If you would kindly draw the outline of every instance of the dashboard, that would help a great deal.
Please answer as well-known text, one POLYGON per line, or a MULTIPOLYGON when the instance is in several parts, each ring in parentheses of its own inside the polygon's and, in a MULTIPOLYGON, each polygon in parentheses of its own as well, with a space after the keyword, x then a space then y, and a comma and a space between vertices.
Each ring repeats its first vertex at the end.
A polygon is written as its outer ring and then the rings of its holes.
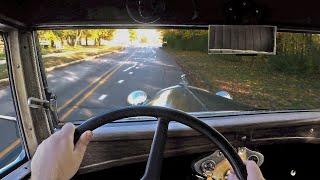
MULTIPOLYGON (((234 147, 253 147, 256 145, 265 145, 287 143, 303 143, 307 142, 316 144, 320 143, 320 112, 312 111, 306 112, 289 112, 269 113, 251 114, 209 117, 198 117, 203 121, 216 129, 220 132, 232 143, 234 147)), ((146 161, 149 153, 154 131, 157 125, 156 121, 151 118, 143 117, 139 119, 124 120, 103 126, 94 131, 94 138, 88 148, 82 164, 79 173, 87 173, 110 168, 146 161)), ((198 153, 202 153, 218 149, 208 139, 188 127, 178 123, 172 122, 169 125, 168 139, 166 143, 165 157, 172 157, 198 153)))

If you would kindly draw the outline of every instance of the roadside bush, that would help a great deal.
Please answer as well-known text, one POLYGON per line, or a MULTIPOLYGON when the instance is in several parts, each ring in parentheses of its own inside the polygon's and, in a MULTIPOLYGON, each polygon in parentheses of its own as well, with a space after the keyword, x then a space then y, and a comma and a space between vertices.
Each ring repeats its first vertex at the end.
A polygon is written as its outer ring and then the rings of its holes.
POLYGON ((0 60, 6 59, 5 53, 0 52, 0 60))
POLYGON ((172 49, 179 50, 203 51, 207 51, 207 45, 208 41, 207 32, 206 30, 164 30, 163 36, 163 40, 167 43, 167 47, 172 49))
POLYGON ((319 35, 315 34, 291 33, 278 33, 277 54, 276 56, 270 56, 267 62, 269 69, 290 74, 320 74, 320 46, 319 35))
POLYGON ((268 67, 273 70, 290 74, 319 74, 320 72, 319 59, 320 55, 318 52, 307 56, 303 56, 286 54, 280 54, 276 56, 270 56, 267 62, 268 62, 268 67))
MULTIPOLYGON (((271 56, 260 55, 252 57, 247 56, 225 55, 210 55, 217 58, 228 61, 238 62, 240 61, 251 65, 259 64, 259 68, 264 67, 262 69, 291 74, 320 74, 320 36, 317 34, 295 33, 282 32, 277 34, 277 55, 269 55, 271 56)), ((166 48, 170 48, 176 50, 199 51, 207 52, 208 40, 207 30, 163 30, 163 40, 167 43, 166 48)))

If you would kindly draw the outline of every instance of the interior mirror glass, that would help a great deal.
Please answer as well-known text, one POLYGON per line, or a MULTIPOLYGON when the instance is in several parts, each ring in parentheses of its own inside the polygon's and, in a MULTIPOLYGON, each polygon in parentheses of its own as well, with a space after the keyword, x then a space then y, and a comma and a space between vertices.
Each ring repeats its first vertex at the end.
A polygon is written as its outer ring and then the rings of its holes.
POLYGON ((208 50, 209 54, 265 54, 276 55, 276 32, 277 30, 275 26, 248 25, 209 25, 209 33, 208 50))

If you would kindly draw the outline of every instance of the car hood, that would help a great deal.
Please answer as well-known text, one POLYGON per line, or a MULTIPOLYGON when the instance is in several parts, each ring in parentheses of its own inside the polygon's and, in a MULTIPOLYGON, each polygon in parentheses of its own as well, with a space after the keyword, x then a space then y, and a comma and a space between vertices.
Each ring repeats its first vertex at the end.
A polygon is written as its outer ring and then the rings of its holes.
POLYGON ((234 100, 228 99, 214 94, 210 92, 203 89, 197 88, 192 86, 180 85, 169 87, 160 91, 155 95, 153 99, 148 102, 147 105, 160 106, 177 109, 187 112, 211 111, 246 111, 255 110, 255 108, 239 103, 234 100))

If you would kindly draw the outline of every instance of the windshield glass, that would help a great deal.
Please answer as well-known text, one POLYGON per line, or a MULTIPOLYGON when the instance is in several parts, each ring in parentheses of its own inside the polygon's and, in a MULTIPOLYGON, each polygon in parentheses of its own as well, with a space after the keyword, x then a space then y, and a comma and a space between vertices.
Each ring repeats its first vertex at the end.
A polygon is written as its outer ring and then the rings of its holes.
POLYGON ((320 105, 320 38, 318 34, 310 34, 282 32, 277 34, 277 55, 238 56, 234 55, 208 55, 208 31, 192 29, 78 29, 76 30, 48 30, 38 31, 42 57, 46 70, 49 88, 58 96, 58 110, 59 120, 63 122, 84 120, 88 118, 116 108, 139 105, 149 105, 164 106, 190 112, 209 112, 216 113, 237 111, 284 110, 297 110, 319 109, 320 105))

